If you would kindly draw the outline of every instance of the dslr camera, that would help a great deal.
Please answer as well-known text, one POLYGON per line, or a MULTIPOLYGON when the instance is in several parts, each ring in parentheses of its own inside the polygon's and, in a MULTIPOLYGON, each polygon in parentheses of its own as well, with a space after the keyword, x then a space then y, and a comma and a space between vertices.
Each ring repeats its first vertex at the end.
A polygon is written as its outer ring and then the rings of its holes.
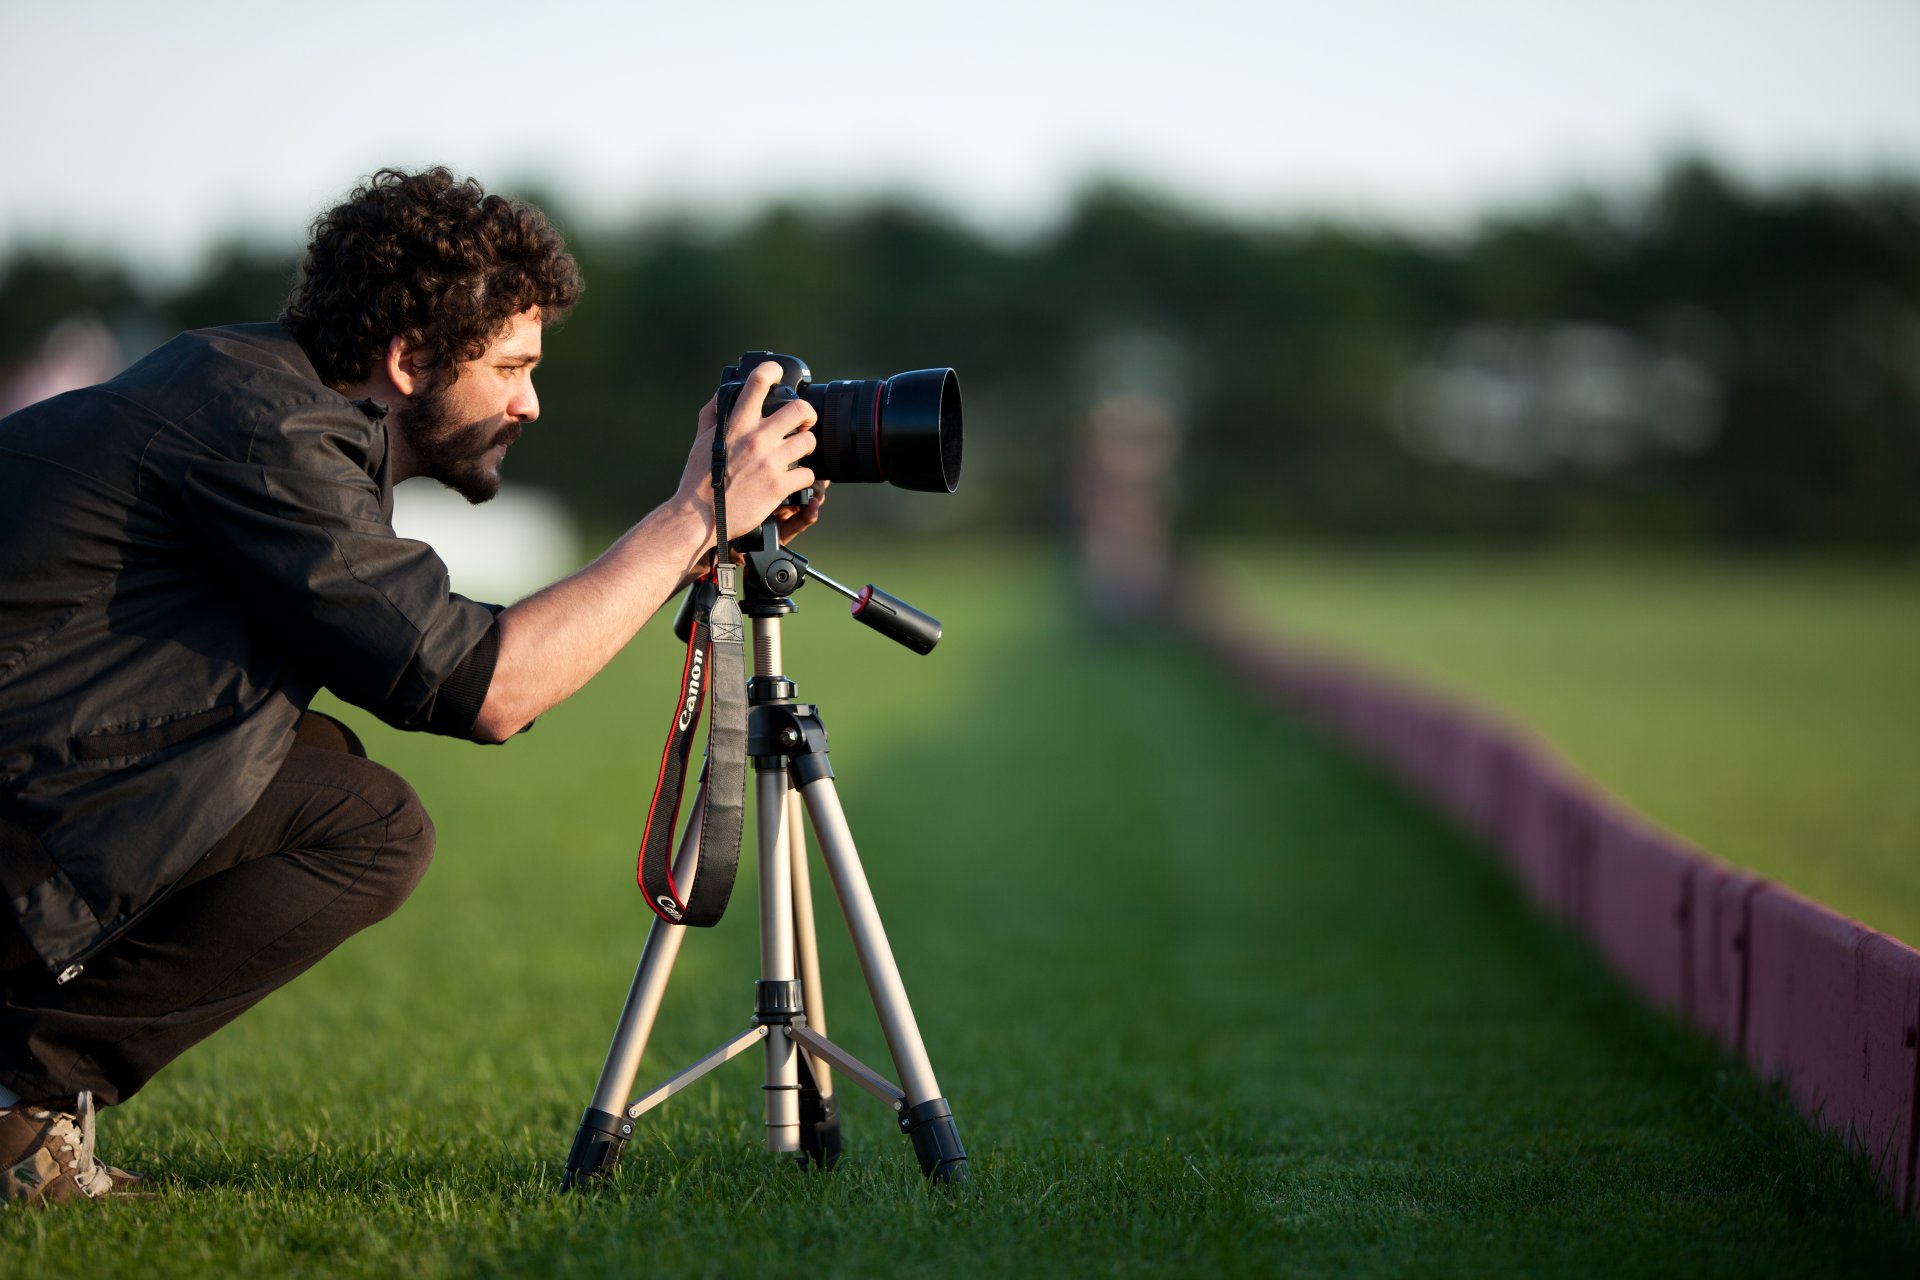
MULTIPOLYGON (((806 362, 794 356, 751 350, 724 370, 718 394, 719 423, 726 423, 744 386, 744 377, 762 362, 773 361, 781 365, 781 380, 770 390, 762 407, 763 417, 795 398, 811 403, 817 411, 816 446, 805 463, 817 477, 835 483, 886 483, 909 490, 952 493, 959 482, 962 454, 962 411, 958 379, 953 368, 915 370, 878 379, 814 382, 806 362)), ((806 501, 804 492, 793 500, 806 501)))

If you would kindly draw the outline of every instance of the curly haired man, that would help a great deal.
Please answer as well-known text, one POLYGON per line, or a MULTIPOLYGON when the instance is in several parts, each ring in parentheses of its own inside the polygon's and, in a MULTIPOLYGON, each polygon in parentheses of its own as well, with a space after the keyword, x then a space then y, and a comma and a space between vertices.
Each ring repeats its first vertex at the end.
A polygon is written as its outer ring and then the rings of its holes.
MULTIPOLYGON (((614 656, 713 549, 709 464, 717 412, 708 403, 677 490, 585 569, 503 610, 450 593, 444 567, 428 546, 396 537, 390 523, 394 483, 428 475, 478 503, 494 495, 508 449, 540 414, 533 382, 545 332, 578 300, 582 281, 560 235, 539 211, 436 170, 379 172, 316 222, 298 282, 279 321, 184 333, 105 384, 55 397, 0 420, 0 897, 0 1200, 46 1202, 124 1193, 139 1180, 94 1157, 94 1108, 127 1100, 167 1063, 402 903, 423 874, 435 843, 432 823, 406 781, 370 759, 349 729, 306 708, 321 687, 399 727, 498 744, 573 693, 614 656)), ((728 507, 745 527, 776 515, 787 537, 816 520, 819 507, 782 508, 783 497, 811 483, 812 407, 796 400, 763 420, 756 413, 778 367, 757 369, 729 424, 728 507)))

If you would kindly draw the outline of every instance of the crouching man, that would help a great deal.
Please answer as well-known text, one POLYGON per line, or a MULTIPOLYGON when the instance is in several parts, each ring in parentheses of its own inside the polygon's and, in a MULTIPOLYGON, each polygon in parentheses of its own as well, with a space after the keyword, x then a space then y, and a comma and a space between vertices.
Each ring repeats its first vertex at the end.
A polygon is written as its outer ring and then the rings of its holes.
MULTIPOLYGON (((582 282, 560 236, 540 212, 439 170, 379 173, 316 222, 297 285, 279 321, 184 333, 105 384, 52 398, 0 420, 0 898, 0 1200, 40 1203, 130 1191, 140 1181, 94 1156, 94 1108, 125 1102, 167 1063, 403 903, 433 855, 434 828, 410 785, 367 756, 351 730, 306 708, 322 687, 402 728, 497 744, 579 689, 710 556, 714 542, 710 463, 716 409, 708 403, 677 490, 585 569, 504 610, 453 595, 433 549, 396 536, 390 524, 394 483, 426 475, 481 503, 496 493, 506 452, 540 413, 533 381, 544 334, 578 299, 582 282)), ((813 409, 799 400, 757 416, 778 367, 757 369, 729 424, 728 508, 743 529, 776 515, 787 537, 815 521, 819 507, 781 508, 782 498, 812 483, 813 409)))

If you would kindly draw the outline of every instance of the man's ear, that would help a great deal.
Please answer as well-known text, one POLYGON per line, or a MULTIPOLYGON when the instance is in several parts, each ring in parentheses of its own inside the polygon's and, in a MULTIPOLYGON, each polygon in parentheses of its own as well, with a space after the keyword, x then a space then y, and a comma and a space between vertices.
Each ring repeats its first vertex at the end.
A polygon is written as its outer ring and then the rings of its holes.
POLYGON ((417 357, 416 350, 400 337, 394 337, 390 342, 383 363, 383 369, 394 389, 404 396, 411 398, 424 379, 425 373, 424 367, 417 357))

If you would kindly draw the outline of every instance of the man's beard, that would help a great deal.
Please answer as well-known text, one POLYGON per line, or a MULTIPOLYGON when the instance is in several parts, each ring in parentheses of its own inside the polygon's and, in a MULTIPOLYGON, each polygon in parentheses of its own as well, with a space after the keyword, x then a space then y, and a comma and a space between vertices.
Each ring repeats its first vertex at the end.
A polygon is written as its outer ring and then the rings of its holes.
POLYGON ((399 427, 406 432, 409 444, 422 473, 433 478, 476 505, 496 496, 502 482, 497 469, 487 465, 486 456, 495 446, 511 444, 521 436, 521 424, 491 418, 464 422, 456 421, 449 383, 435 383, 418 392, 398 415, 399 427))

